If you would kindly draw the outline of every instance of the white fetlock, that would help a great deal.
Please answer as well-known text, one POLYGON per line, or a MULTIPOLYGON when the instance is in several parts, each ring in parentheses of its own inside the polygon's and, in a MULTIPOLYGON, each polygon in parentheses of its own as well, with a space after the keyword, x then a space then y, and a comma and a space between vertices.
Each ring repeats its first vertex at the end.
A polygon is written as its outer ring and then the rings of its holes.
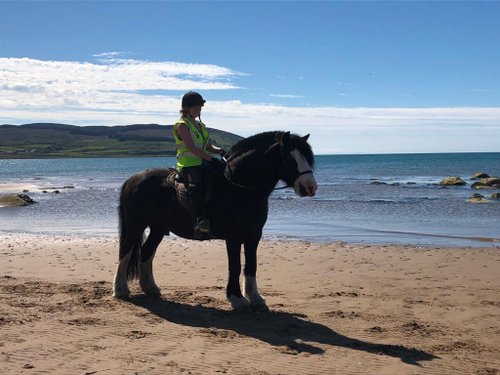
POLYGON ((118 287, 115 283, 113 286, 113 297, 120 299, 128 299, 130 295, 130 291, 128 287, 129 286, 119 287, 118 287))
POLYGON ((247 276, 245 276, 245 285, 244 290, 245 290, 244 294, 247 299, 249 300, 251 305, 254 306, 266 306, 265 300, 259 294, 255 277, 247 276))
POLYGON ((250 306, 250 302, 244 297, 237 297, 233 295, 228 296, 228 300, 230 303, 234 311, 235 310, 239 310, 248 308, 250 306))
POLYGON ((131 256, 131 252, 127 253, 119 262, 115 275, 113 285, 113 296, 116 298, 120 298, 125 299, 130 297, 130 291, 128 287, 127 276, 127 267, 131 256))

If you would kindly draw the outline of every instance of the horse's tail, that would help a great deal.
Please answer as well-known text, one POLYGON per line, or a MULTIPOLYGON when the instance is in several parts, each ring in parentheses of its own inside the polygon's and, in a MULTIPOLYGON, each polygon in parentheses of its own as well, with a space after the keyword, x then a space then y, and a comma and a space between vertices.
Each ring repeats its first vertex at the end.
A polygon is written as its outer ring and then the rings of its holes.
POLYGON ((131 253, 127 268, 127 279, 130 280, 137 279, 140 275, 141 252, 144 241, 144 231, 140 229, 138 223, 134 223, 134 215, 127 215, 130 196, 128 198, 126 187, 129 180, 127 180, 123 185, 120 193, 119 214, 119 247, 120 251, 119 258, 121 259, 131 251, 131 253))

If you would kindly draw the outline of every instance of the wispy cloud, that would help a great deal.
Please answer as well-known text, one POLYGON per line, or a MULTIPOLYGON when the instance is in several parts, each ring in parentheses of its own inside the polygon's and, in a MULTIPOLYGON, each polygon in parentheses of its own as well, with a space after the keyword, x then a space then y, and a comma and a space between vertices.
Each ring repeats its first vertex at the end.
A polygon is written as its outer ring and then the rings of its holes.
POLYGON ((92 55, 93 57, 102 58, 114 58, 125 55, 129 54, 131 52, 117 51, 108 51, 110 52, 105 52, 97 53, 92 55))
POLYGON ((288 94, 269 94, 269 96, 279 98, 304 98, 304 96, 288 94))

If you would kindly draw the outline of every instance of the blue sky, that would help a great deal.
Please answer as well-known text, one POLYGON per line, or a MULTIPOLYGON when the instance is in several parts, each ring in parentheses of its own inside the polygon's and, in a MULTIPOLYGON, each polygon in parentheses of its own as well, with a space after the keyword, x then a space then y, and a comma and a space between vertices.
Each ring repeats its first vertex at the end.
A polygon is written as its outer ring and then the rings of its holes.
POLYGON ((178 116, 180 98, 185 91, 197 90, 208 100, 202 115, 206 125, 246 136, 268 130, 290 130, 299 134, 311 133, 310 141, 316 153, 350 153, 500 151, 500 2, 420 2, 242 1, 224 2, 116 1, 100 2, 0 1, 0 123, 58 122, 81 125, 117 125, 137 123, 172 124, 178 116))

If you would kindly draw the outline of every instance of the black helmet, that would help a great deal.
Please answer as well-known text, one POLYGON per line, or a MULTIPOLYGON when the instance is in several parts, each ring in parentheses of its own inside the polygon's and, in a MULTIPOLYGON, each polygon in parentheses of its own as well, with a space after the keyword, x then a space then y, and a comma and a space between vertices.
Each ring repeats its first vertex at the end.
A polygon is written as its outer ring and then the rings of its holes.
POLYGON ((193 107, 199 105, 204 105, 205 101, 202 96, 198 93, 197 92, 189 91, 182 97, 182 108, 188 108, 193 107))

